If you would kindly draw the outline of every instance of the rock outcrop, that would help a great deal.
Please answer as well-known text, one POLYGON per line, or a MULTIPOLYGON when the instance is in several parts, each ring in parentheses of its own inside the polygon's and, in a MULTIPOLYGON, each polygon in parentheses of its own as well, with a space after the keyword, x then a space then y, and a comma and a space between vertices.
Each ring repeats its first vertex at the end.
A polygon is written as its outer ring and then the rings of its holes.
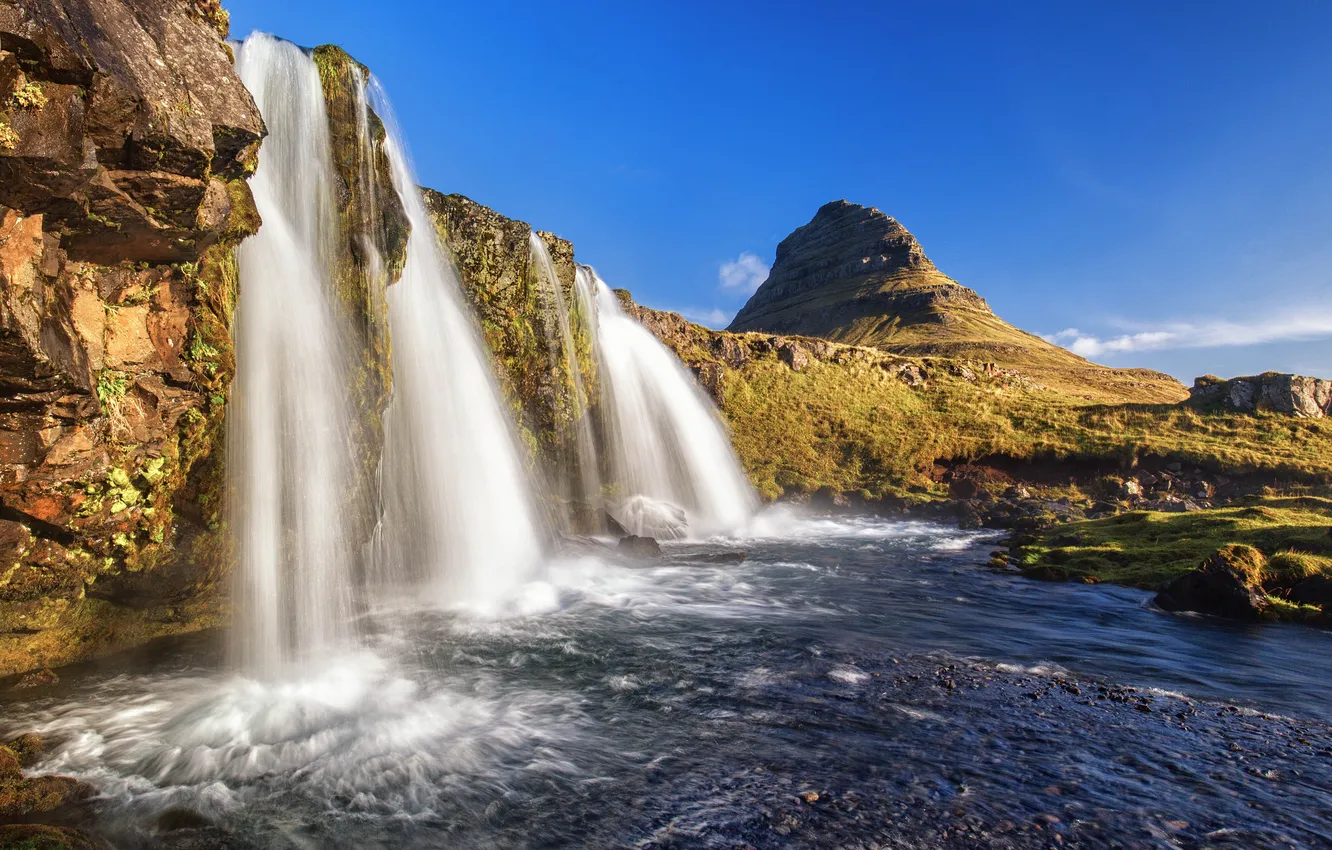
POLYGON ((3 0, 0 7, 0 124, 9 131, 0 144, 0 556, 0 674, 65 662, 160 635, 210 625, 219 617, 218 585, 221 425, 233 367, 229 329, 237 288, 233 247, 260 225, 245 178, 253 170, 264 127, 254 103, 231 69, 229 50, 204 6, 183 0, 3 0))
POLYGON ((1261 618, 1269 604, 1261 588, 1262 573, 1265 561, 1261 553, 1249 546, 1234 545, 1225 547, 1206 559, 1202 565, 1172 582, 1157 595, 1155 602, 1166 611, 1183 611, 1210 614, 1235 619, 1255 620, 1261 618))
POLYGON ((1268 372, 1257 376, 1241 377, 1225 380, 1210 375, 1197 378, 1190 391, 1191 401, 1195 405, 1221 407, 1245 413, 1272 412, 1304 418, 1324 418, 1332 415, 1332 381, 1297 375, 1268 372))
POLYGON ((386 128, 368 103, 365 87, 371 72, 337 45, 321 45, 311 51, 321 79, 327 113, 339 218, 339 235, 334 284, 355 335, 355 373, 352 380, 352 401, 358 414, 352 434, 359 463, 357 482, 345 496, 343 516, 355 518, 357 539, 368 542, 379 514, 378 472, 384 444, 383 414, 391 400, 392 376, 387 299, 387 289, 402 277, 411 227, 394 185, 386 148, 386 128))
POLYGON ((206 248, 222 240, 233 223, 233 208, 249 205, 243 184, 228 183, 252 172, 263 125, 254 103, 231 69, 228 49, 195 4, 179 0, 8 0, 0 5, 0 121, 11 131, 0 155, 0 205, 42 217, 45 231, 60 238, 60 247, 72 260, 104 264, 193 262, 206 248))
POLYGON ((980 295, 941 273, 929 259, 918 241, 899 222, 876 209, 838 200, 821 207, 810 222, 798 228, 779 244, 770 274, 729 326, 728 330, 817 337, 844 343, 876 347, 905 356, 926 356, 992 362, 1004 368, 1019 370, 1038 383, 1072 391, 1094 401, 1178 402, 1186 396, 1183 386, 1167 375, 1149 370, 1104 368, 999 319, 980 295))
POLYGON ((556 295, 535 265, 529 242, 532 226, 503 216, 463 196, 426 190, 427 208, 443 242, 457 266, 463 290, 476 313, 486 345, 493 356, 501 387, 511 406, 525 443, 544 473, 557 477, 572 453, 576 425, 596 399, 596 361, 574 286, 574 245, 548 232, 537 232, 550 254, 562 300, 569 316, 575 351, 565 351, 558 323, 556 295), (582 375, 585 397, 580 397, 572 377, 575 357, 582 375))

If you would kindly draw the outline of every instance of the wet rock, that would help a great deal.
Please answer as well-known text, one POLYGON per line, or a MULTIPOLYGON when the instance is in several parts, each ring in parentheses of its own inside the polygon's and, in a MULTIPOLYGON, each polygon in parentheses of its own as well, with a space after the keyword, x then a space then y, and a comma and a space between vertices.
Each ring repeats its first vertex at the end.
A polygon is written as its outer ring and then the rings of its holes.
POLYGON ((1292 586, 1289 593, 1289 600, 1294 603, 1304 605, 1311 605, 1320 607, 1326 612, 1332 612, 1332 577, 1321 575, 1317 575, 1303 579, 1292 586))
POLYGON ((608 531, 612 534, 621 537, 629 536, 628 531, 608 512, 603 511, 602 515, 603 521, 608 531))
POLYGON ((59 676, 46 667, 42 669, 24 674, 14 686, 14 690, 23 690, 55 684, 59 682, 59 676))
POLYGON ((847 494, 830 486, 823 486, 814 492, 810 499, 810 505, 818 510, 836 511, 840 512, 850 510, 852 506, 850 499, 847 494))
POLYGON ((1046 565, 1041 565, 1022 570, 1022 574, 1024 577, 1041 581, 1056 582, 1061 582, 1068 581, 1070 577, 1066 571, 1058 567, 1046 565))
POLYGON ((960 529, 965 530, 971 530, 980 529, 984 523, 981 511, 975 503, 970 501, 965 501, 958 504, 958 524, 960 529))
POLYGON ((1255 586, 1261 567, 1254 569, 1253 559, 1262 557, 1248 546, 1227 546, 1213 554, 1198 568, 1172 582, 1159 592, 1155 599, 1157 605, 1168 611, 1188 611, 1238 619, 1254 620, 1261 617, 1268 604, 1264 596, 1255 586))
POLYGON ((159 831, 166 832, 185 830, 203 829, 212 826, 211 822, 202 814, 194 809, 175 807, 165 811, 157 818, 157 827, 159 831))
POLYGON ((27 733, 10 741, 1 748, 0 752, 7 750, 15 756, 22 767, 30 767, 38 761, 45 751, 46 747, 44 739, 35 733, 27 733))
POLYGON ((10 763, 0 767, 0 822, 11 822, 50 812, 82 799, 90 794, 92 789, 72 777, 50 776, 27 778, 14 778, 11 767, 18 765, 17 757, 5 748, 0 761, 10 763))
POLYGON ((652 558, 659 557, 662 553, 660 545, 655 538, 629 535, 620 539, 617 546, 619 552, 635 557, 646 558, 652 558))

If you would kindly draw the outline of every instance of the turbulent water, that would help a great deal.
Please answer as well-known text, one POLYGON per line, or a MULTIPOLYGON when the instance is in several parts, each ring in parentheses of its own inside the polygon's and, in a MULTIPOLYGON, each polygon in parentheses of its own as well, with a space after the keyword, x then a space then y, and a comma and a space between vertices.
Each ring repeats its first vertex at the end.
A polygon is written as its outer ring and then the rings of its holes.
POLYGON ((756 498, 738 462, 713 406, 683 364, 643 326, 625 314, 615 293, 589 267, 579 267, 575 280, 581 298, 595 304, 593 332, 600 370, 602 430, 610 483, 616 493, 609 510, 630 533, 669 538, 696 536, 741 528, 756 508, 756 498))
POLYGON ((144 661, 70 672, 54 691, 4 708, 7 731, 41 730, 60 743, 39 770, 74 773, 98 788, 96 826, 121 846, 344 847, 1042 847, 1319 847, 1332 831, 1332 634, 1304 628, 1225 624, 1153 611, 1143 592, 1103 586, 1051 586, 982 569, 989 544, 978 535, 913 522, 817 519, 770 511, 742 539, 671 545, 659 563, 620 562, 608 551, 573 552, 549 565, 548 580, 514 589, 528 613, 493 619, 399 608, 366 617, 367 648, 329 661, 321 673, 277 685, 235 675, 213 659, 203 638, 144 661), (749 552, 742 563, 725 562, 738 546, 749 552))
POLYGON ((254 35, 237 49, 237 71, 253 94, 269 130, 251 186, 264 226, 238 250, 241 289, 235 321, 236 376, 228 416, 229 522, 237 540, 237 648, 246 667, 271 672, 311 654, 345 646, 350 619, 354 549, 348 523, 335 521, 353 479, 350 431, 353 414, 346 392, 351 376, 350 330, 336 309, 332 281, 339 227, 333 192, 335 181, 323 91, 315 63, 300 48, 265 35, 254 35))

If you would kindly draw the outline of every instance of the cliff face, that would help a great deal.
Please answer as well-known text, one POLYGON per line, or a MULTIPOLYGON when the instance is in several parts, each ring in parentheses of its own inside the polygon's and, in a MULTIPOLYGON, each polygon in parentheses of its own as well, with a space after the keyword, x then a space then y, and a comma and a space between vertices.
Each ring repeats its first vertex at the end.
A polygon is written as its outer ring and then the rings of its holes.
POLYGON ((364 99, 364 87, 370 71, 334 44, 313 48, 312 55, 320 74, 328 120, 340 226, 334 285, 354 331, 356 373, 353 379, 353 401, 358 412, 352 435, 357 444, 354 454, 360 461, 358 482, 345 497, 344 516, 356 517, 358 538, 368 541, 379 515, 378 469, 384 443, 383 414, 392 397, 391 341, 388 333, 387 290, 402 277, 411 225, 394 186, 385 147, 386 131, 382 121, 364 99))
POLYGON ((250 96, 232 72, 229 51, 203 7, 180 0, 12 0, 0 6, 0 403, 0 674, 71 659, 215 621, 219 609, 211 590, 219 580, 220 435, 233 362, 230 328, 237 284, 232 248, 260 225, 245 178, 252 170, 264 127, 250 96))
POLYGON ((1005 368, 1018 369, 1040 383, 1098 401, 1176 402, 1186 397, 1185 389, 1169 376, 1148 370, 1102 368, 999 319, 980 295, 943 275, 926 256, 920 244, 899 222, 877 210, 839 200, 822 206, 811 221, 780 242, 770 275, 735 318, 728 330, 806 335, 850 344, 873 346, 905 356, 948 357, 990 362, 1005 368))

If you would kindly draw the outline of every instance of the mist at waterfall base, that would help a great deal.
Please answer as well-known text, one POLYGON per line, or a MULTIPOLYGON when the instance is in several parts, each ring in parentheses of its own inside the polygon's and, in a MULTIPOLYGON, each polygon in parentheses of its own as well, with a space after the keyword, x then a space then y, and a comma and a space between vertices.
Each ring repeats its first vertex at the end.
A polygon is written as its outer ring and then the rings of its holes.
MULTIPOLYGON (((236 322, 238 370, 228 421, 233 526, 239 552, 234 651, 205 634, 72 671, 34 696, 4 692, 3 733, 41 732, 53 746, 34 772, 76 775, 95 788, 91 829, 120 847, 257 848, 968 846, 993 840, 1012 847, 1161 845, 1315 846, 1331 832, 1332 634, 1297 627, 1224 625, 1153 611, 1144 593, 1126 588, 1040 585, 978 569, 993 538, 920 522, 811 516, 783 506, 759 512, 710 405, 682 365, 630 315, 590 268, 580 268, 547 342, 558 352, 584 329, 593 341, 601 422, 576 437, 578 496, 599 495, 622 524, 668 536, 661 559, 635 562, 592 540, 553 554, 453 270, 436 243, 386 100, 369 80, 367 101, 386 122, 393 183, 413 228, 402 279, 385 290, 392 338, 393 399, 386 413, 378 531, 364 548, 338 518, 354 485, 351 332, 328 287, 338 226, 320 80, 309 55, 282 41, 255 35, 237 51, 237 65, 270 127, 253 184, 265 225, 241 250, 242 291, 236 322)), ((583 375, 570 375, 582 404, 593 390, 583 375)), ((556 279, 534 238, 533 257, 556 279)))

